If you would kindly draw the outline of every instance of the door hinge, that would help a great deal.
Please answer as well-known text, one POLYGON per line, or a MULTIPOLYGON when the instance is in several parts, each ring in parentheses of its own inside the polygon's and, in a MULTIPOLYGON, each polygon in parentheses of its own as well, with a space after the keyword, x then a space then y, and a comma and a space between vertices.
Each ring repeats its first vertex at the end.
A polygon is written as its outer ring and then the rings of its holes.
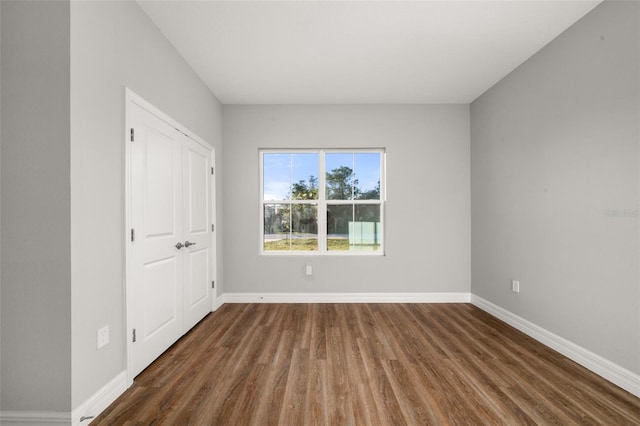
POLYGON ((214 232, 214 224, 212 224, 211 227, 211 231, 214 232))
POLYGON ((211 167, 211 175, 214 175, 214 167, 211 167))
POLYGON ((135 344, 136 340, 136 330, 135 327, 132 331, 132 342, 134 342, 135 344))
POLYGON ((212 288, 215 288, 215 281, 210 282, 212 283, 212 288))
POLYGON ((131 232, 131 236, 130 236, 132 243, 135 239, 135 231, 132 227, 131 232))
POLYGON ((130 141, 133 142, 134 140, 134 128, 131 128, 130 131, 130 141))

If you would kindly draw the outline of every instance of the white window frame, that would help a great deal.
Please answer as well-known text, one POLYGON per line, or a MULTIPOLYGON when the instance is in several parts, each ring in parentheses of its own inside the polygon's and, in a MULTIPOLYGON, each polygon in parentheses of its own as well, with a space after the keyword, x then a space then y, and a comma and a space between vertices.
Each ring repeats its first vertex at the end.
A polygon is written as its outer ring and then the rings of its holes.
POLYGON ((259 153, 259 172, 260 176, 259 183, 260 210, 259 219, 259 254, 267 256, 385 256, 385 228, 386 180, 386 150, 382 148, 351 148, 337 149, 333 148, 319 149, 274 149, 260 148, 259 153), (326 181, 325 156, 332 153, 380 153, 380 200, 326 200, 326 181), (264 251, 264 212, 266 204, 304 204, 317 205, 318 213, 318 251, 295 250, 283 251, 264 251), (303 154, 306 153, 318 154, 318 200, 264 200, 264 154, 303 154), (358 204, 368 205, 373 204, 380 204, 380 249, 373 251, 357 251, 327 250, 327 219, 326 214, 328 205, 356 205, 358 204))

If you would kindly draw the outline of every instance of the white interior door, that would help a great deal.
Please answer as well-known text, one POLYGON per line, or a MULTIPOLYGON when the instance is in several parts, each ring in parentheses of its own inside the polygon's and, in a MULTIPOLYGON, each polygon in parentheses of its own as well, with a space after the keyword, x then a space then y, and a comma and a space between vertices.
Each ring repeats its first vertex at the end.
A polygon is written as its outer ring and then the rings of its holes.
POLYGON ((183 239, 182 154, 182 137, 176 130, 144 109, 136 107, 133 116, 136 137, 131 146, 131 214, 132 232, 130 256, 130 282, 128 282, 127 295, 131 302, 130 321, 135 338, 132 347, 132 376, 136 375, 153 361, 183 334, 183 316, 184 266, 183 253, 175 246, 183 239))
POLYGON ((131 140, 128 144, 129 197, 127 201, 128 222, 131 230, 127 253, 127 325, 132 334, 129 343, 129 376, 131 380, 199 321, 211 311, 213 270, 212 219, 212 148, 187 136, 184 131, 178 131, 179 125, 140 100, 127 103, 128 125, 131 129, 131 140))
POLYGON ((187 330, 191 328, 211 310, 211 241, 212 224, 210 207, 211 159, 211 153, 209 149, 185 136, 183 140, 183 213, 185 246, 184 259, 184 323, 187 330))

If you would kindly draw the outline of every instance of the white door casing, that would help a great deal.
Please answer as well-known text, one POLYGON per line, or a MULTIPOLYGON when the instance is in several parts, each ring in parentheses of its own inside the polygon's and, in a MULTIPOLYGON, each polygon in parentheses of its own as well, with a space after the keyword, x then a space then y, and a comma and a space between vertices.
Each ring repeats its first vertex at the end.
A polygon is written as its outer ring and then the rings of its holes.
POLYGON ((195 136, 188 136, 188 131, 127 89, 127 145, 125 150, 126 164, 126 272, 125 283, 128 341, 127 345, 129 382, 210 311, 212 306, 212 284, 215 262, 212 229, 213 222, 212 175, 213 149, 195 136))

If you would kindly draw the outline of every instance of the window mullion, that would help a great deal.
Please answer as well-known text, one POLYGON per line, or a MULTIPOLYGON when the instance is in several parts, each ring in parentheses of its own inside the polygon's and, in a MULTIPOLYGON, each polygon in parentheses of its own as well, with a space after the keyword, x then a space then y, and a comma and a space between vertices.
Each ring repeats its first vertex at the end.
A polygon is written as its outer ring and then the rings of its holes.
POLYGON ((289 251, 293 251, 293 246, 292 242, 293 236, 293 220, 292 222, 293 214, 293 196, 292 192, 293 188, 293 154, 289 154, 290 161, 289 174, 289 251))
POLYGON ((327 214, 326 191, 326 182, 325 159, 325 151, 321 150, 319 153, 319 166, 318 173, 319 175, 318 182, 318 249, 319 253, 323 254, 327 252, 327 214))
POLYGON ((265 237, 265 222, 264 211, 265 207, 264 196, 264 153, 260 151, 259 156, 259 181, 260 187, 259 191, 260 195, 260 212, 259 219, 260 221, 258 229, 259 229, 261 238, 260 241, 260 253, 264 253, 265 237))

